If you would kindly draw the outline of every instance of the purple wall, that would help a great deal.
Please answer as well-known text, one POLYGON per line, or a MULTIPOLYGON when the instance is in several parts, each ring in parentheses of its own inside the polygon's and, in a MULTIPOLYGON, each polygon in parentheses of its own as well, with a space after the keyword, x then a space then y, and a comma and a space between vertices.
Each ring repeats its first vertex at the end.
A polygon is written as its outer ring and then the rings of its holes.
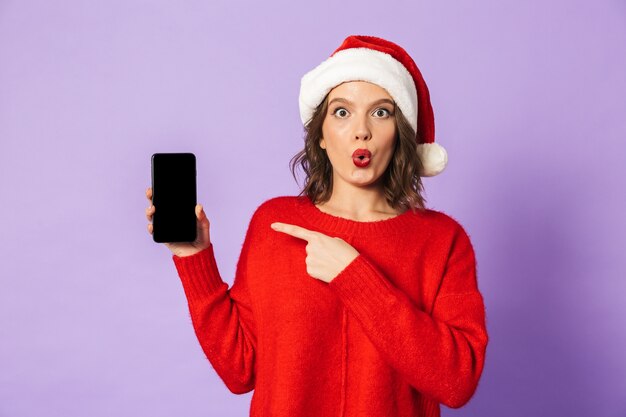
POLYGON ((626 417, 626 238, 626 160, 626 5, 622 0, 527 2, 517 1, 451 2, 291 2, 111 1, 105 2, 0 0, 0 353, 0 416, 246 416, 252 393, 238 396, 229 392, 209 364, 195 338, 182 289, 168 249, 153 242, 146 229, 144 189, 150 184, 150 155, 155 152, 191 151, 197 154, 199 197, 211 219, 211 234, 223 278, 231 284, 247 223, 255 207, 272 196, 298 194, 287 163, 303 144, 297 101, 300 77, 328 56, 349 33, 379 35, 401 44, 414 56, 429 86, 436 117, 437 140, 449 150, 449 167, 440 176, 424 179, 429 207, 448 213, 460 221, 471 236, 478 256, 479 285, 485 297, 490 341, 483 378, 474 398, 461 410, 442 409, 445 416, 517 417, 540 416, 626 417))

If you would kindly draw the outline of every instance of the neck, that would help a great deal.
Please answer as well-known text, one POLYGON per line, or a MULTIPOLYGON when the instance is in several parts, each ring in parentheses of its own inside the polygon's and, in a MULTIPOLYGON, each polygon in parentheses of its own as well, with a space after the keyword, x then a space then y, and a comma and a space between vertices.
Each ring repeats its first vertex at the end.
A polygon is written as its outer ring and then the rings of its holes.
POLYGON ((335 214, 350 218, 357 220, 366 220, 378 214, 389 214, 394 215, 399 213, 389 204, 384 196, 382 186, 375 184, 363 187, 356 187, 340 182, 335 182, 333 186, 332 194, 329 200, 323 203, 317 205, 320 209, 329 211, 335 214))

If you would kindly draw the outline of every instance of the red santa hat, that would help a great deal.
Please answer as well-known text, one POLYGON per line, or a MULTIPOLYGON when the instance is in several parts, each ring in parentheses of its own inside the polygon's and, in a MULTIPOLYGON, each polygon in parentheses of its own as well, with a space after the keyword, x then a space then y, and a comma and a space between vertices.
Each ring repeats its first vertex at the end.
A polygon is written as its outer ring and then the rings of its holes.
POLYGON ((442 172, 447 164, 447 151, 434 141, 434 116, 427 86, 416 64, 406 51, 397 44, 378 37, 353 35, 346 38, 340 46, 324 61, 302 77, 299 99, 301 121, 306 125, 311 118, 315 110, 329 91, 343 82, 360 80, 373 83, 385 89, 393 99, 409 122, 416 133, 418 153, 423 166, 420 176, 427 177, 434 176, 442 172))

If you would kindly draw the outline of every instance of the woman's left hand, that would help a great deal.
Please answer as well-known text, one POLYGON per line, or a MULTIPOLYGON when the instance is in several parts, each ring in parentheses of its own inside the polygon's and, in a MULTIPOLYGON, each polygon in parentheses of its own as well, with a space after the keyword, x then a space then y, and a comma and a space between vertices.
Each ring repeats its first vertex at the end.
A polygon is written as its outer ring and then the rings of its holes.
POLYGON ((359 255, 359 252, 353 247, 342 239, 337 237, 331 237, 322 233, 306 229, 300 226, 277 222, 271 224, 272 229, 277 231, 282 232, 307 241, 306 251, 307 255, 306 259, 307 273, 315 278, 329 283, 359 255))

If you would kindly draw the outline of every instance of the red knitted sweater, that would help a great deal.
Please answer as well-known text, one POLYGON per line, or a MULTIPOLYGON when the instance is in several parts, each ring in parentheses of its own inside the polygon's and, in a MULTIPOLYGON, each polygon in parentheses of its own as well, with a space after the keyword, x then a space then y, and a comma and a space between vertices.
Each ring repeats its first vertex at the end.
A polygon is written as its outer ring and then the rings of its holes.
POLYGON ((440 416, 440 403, 453 408, 462 407, 473 396, 482 372, 488 339, 483 298, 477 286, 475 255, 469 237, 459 223, 446 214, 434 210, 408 211, 389 219, 370 222, 359 222, 322 212, 305 196, 280 196, 266 201, 255 210, 247 230, 232 287, 222 280, 214 257, 213 246, 191 256, 173 258, 186 295, 195 332, 208 359, 229 390, 237 394, 253 391, 250 415, 256 417, 346 417, 440 416), (272 221, 293 224, 343 239, 361 253, 329 283, 310 277, 306 271, 306 241, 271 229, 272 221))

